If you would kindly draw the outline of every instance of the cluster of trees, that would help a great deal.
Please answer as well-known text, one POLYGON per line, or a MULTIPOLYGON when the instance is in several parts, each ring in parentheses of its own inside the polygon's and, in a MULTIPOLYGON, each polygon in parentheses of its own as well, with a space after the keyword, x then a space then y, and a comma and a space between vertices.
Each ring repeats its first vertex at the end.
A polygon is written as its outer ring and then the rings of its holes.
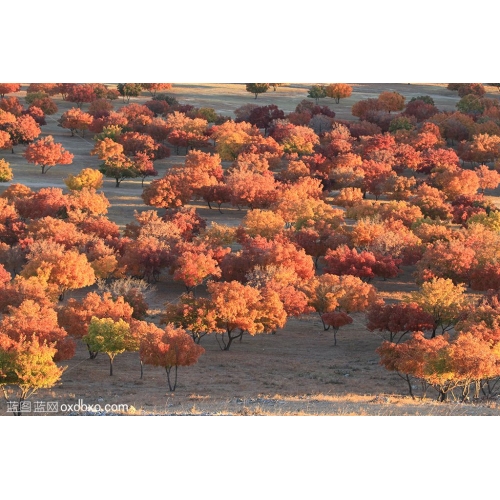
MULTIPOLYGON (((137 351, 142 362, 165 367, 170 389, 175 390, 178 366, 193 364, 204 351, 199 345, 204 336, 213 336, 224 351, 244 335, 274 333, 285 326, 287 318, 316 313, 337 344, 337 331, 353 322, 353 314, 366 312, 368 330, 388 333, 379 350, 383 366, 403 376, 413 396, 413 378, 436 389, 441 400, 459 387, 465 400, 473 386, 476 397, 480 391, 492 393, 498 376, 496 338, 500 281, 500 213, 486 195, 500 184, 500 101, 479 96, 477 84, 464 84, 456 112, 439 111, 430 96, 419 96, 406 103, 403 95, 391 91, 354 103, 352 113, 359 121, 336 120, 333 110, 306 99, 287 115, 276 106, 245 105, 235 111, 236 120, 217 115, 213 109, 188 107, 160 92, 168 87, 150 87, 152 99, 144 104, 125 104, 114 112, 108 95, 97 85, 102 96, 90 102, 88 114, 76 106, 62 115, 59 124, 73 133, 93 131, 95 143, 91 153, 103 161, 99 170, 87 169, 65 180, 69 193, 51 187, 34 191, 20 184, 11 185, 0 198, 0 272, 3 277, 0 302, 5 321, 17 321, 17 316, 45 307, 53 320, 46 335, 0 327, 0 384, 15 384, 16 362, 29 341, 50 361, 69 358, 76 339, 86 343, 91 357, 100 351, 109 355, 111 375, 114 357, 124 351, 137 351), (126 178, 156 176, 154 162, 169 155, 172 147, 186 156, 142 189, 142 200, 152 209, 137 213, 122 233, 106 215, 110 203, 99 190, 104 176, 115 179, 117 187, 126 178), (160 326, 147 321, 147 303, 143 284, 169 277, 184 284, 187 290, 176 303, 166 305, 160 326), (404 266, 412 266, 419 291, 398 304, 379 300, 373 281, 397 278, 404 266), (206 222, 188 203, 202 198, 210 208, 229 204, 246 211, 239 227, 206 222), (102 287, 79 300, 71 299, 63 306, 59 301, 66 291, 84 288, 103 279, 117 284, 113 292, 102 287), (460 103, 469 96, 480 99, 482 112, 466 110, 460 103), (487 293, 487 300, 472 302, 466 289, 487 293), (478 355, 484 360, 484 369, 474 365, 478 355)), ((54 165, 71 163, 71 154, 48 138, 26 140, 25 158, 46 170, 54 165)), ((0 107, 0 137, 11 148, 13 122, 28 114, 15 114, 0 107)), ((343 84, 329 84, 309 92, 314 100, 320 92, 339 101, 353 91, 343 84)), ((121 84, 120 94, 133 92, 145 84, 121 84)), ((66 99, 79 89, 64 88, 66 99)), ((49 91, 35 86, 32 93, 49 91)))

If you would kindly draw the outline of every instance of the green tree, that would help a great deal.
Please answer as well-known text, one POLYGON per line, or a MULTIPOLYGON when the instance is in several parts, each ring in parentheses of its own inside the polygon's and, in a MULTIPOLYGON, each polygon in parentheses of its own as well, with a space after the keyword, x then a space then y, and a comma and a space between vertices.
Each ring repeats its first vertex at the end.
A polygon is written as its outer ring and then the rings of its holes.
POLYGON ((13 173, 9 163, 4 159, 0 159, 0 182, 8 182, 12 180, 13 178, 13 173))
POLYGON ((323 85, 313 85, 309 90, 307 95, 310 99, 311 98, 315 99, 316 104, 318 104, 320 98, 324 98, 327 97, 327 91, 325 86, 323 85))
POLYGON ((125 179, 130 178, 134 178, 138 176, 138 172, 133 162, 129 158, 122 154, 117 154, 106 159, 99 169, 100 172, 106 177, 115 179, 115 187, 119 187, 121 182, 125 179))
POLYGON ((103 352, 108 355, 110 363, 110 376, 113 375, 113 361, 116 355, 125 351, 130 343, 130 325, 121 319, 115 321, 110 318, 104 318, 100 319, 93 316, 88 329, 88 334, 81 338, 89 347, 92 352, 103 352))
POLYGON ((135 97, 139 96, 142 91, 142 85, 138 83, 119 83, 117 86, 118 91, 122 97, 124 101, 129 102, 131 97, 135 97))
POLYGON ((269 88, 270 84, 266 83, 247 83, 246 86, 246 91, 255 94, 255 100, 256 98, 257 100, 258 94, 267 92, 269 88))
POLYGON ((410 301, 417 303, 424 311, 432 316, 435 321, 431 338, 435 337, 437 328, 440 327, 442 332, 450 330, 459 319, 467 304, 467 298, 465 294, 466 285, 460 284, 455 285, 451 279, 439 278, 433 278, 433 280, 423 283, 419 291, 410 293, 410 301))
POLYGON ((485 108, 481 98, 473 94, 468 94, 461 98, 459 102, 455 105, 460 112, 467 114, 478 115, 482 114, 485 108))

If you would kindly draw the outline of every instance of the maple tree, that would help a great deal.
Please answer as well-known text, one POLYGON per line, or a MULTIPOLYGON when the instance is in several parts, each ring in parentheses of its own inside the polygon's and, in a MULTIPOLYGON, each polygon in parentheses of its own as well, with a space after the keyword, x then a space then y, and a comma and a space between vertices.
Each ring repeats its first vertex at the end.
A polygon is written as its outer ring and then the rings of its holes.
POLYGON ((286 153, 296 153, 299 155, 308 155, 313 153, 315 145, 319 144, 319 137, 311 128, 304 126, 297 126, 287 123, 281 123, 278 121, 274 123, 273 128, 270 134, 283 148, 286 153))
MULTIPOLYGON (((0 182, 8 182, 12 180, 13 178, 13 173, 9 163, 2 158, 1 160, 0 158, 0 182)), ((1 141, 1 136, 0 139, 1 141)))
POLYGON ((394 177, 396 175, 392 169, 392 165, 372 160, 363 160, 361 167, 363 174, 363 181, 361 185, 361 189, 364 193, 369 192, 373 194, 378 201, 379 196, 384 192, 384 188, 390 177, 394 177))
POLYGON ((19 91, 21 87, 21 84, 17 83, 1 83, 0 86, 0 96, 3 100, 5 94, 14 93, 19 91))
POLYGON ((405 97, 398 93, 394 92, 386 91, 388 92, 383 92, 378 96, 378 100, 382 108, 390 113, 392 111, 401 111, 404 107, 405 97))
MULTIPOLYGON (((440 397, 444 399, 447 392, 453 388, 450 385, 446 386, 447 377, 440 377, 432 376, 432 370, 429 370, 430 366, 440 360, 444 361, 444 352, 449 343, 446 336, 441 336, 430 339, 426 339, 422 332, 415 332, 409 341, 397 344, 385 340, 376 351, 380 356, 380 363, 388 370, 397 372, 401 377, 407 381, 410 395, 414 398, 412 389, 411 376, 421 380, 426 384, 431 383, 437 383, 440 388, 440 397)), ((442 366, 446 366, 443 362, 442 366)))
POLYGON ((121 113, 111 111, 109 115, 97 118, 94 118, 92 122, 89 126, 89 130, 97 134, 106 134, 107 137, 112 135, 116 138, 119 134, 123 128, 127 126, 128 122, 127 118, 121 113))
POLYGON ((48 216, 57 218, 63 215, 64 209, 66 202, 66 198, 61 188, 42 188, 37 192, 33 192, 24 186, 20 185, 13 185, 12 191, 8 191, 8 197, 12 196, 14 205, 21 218, 26 219, 36 219, 48 216))
POLYGON ((24 110, 22 114, 31 116, 39 126, 47 125, 46 124, 45 115, 43 111, 39 108, 35 106, 31 106, 26 110, 24 110))
POLYGON ((52 307, 56 304, 54 300, 47 296, 46 291, 42 284, 37 279, 26 279, 18 275, 12 280, 9 272, 4 271, 0 288, 0 313, 5 314, 8 312, 10 307, 17 308, 26 300, 32 301, 37 304, 42 308, 52 307))
POLYGON ((188 174, 182 167, 176 166, 167 171, 163 178, 153 180, 143 191, 141 197, 146 205, 162 208, 179 207, 184 205, 192 198, 193 192, 190 186, 188 174))
POLYGON ((109 201, 102 192, 98 193, 94 188, 89 188, 85 187, 80 190, 74 191, 67 195, 66 210, 69 219, 78 222, 89 216, 96 216, 105 215, 111 205, 109 201))
POLYGON ((467 303, 467 299, 464 293, 466 287, 462 284, 454 284, 452 279, 436 277, 422 284, 419 290, 410 294, 410 301, 414 302, 419 305, 422 309, 433 317, 434 323, 431 338, 435 338, 437 330, 440 326, 442 334, 451 329, 458 320, 467 303))
POLYGON ((365 283, 359 278, 351 275, 341 276, 326 273, 322 275, 313 277, 304 289, 309 300, 309 304, 321 317, 325 331, 329 327, 323 320, 324 313, 343 312, 347 314, 353 312, 358 312, 366 310, 369 306, 375 302, 377 297, 375 288, 371 285, 365 283))
POLYGON ((98 170, 106 177, 115 179, 115 187, 120 187, 121 182, 127 179, 138 177, 138 172, 133 161, 123 154, 118 154, 106 158, 98 170))
POLYGON ((156 92, 169 90, 173 87, 171 83, 142 83, 141 85, 143 89, 147 90, 153 97, 158 93, 156 92))
POLYGON ((423 183, 414 191, 414 195, 410 197, 408 201, 418 206, 421 210, 424 216, 433 219, 437 219, 444 220, 451 219, 452 215, 452 210, 450 205, 446 201, 445 194, 438 189, 423 183))
MULTIPOLYGON (((405 115, 414 116, 419 123, 430 118, 440 112, 433 102, 425 101, 424 99, 412 98, 406 105, 404 112, 405 115)), ((424 97, 423 95, 418 97, 424 97)))
MULTIPOLYGON (((10 136, 10 143, 12 148, 12 152, 14 152, 14 146, 21 144, 30 144, 41 134, 41 130, 34 118, 29 115, 21 115, 14 120, 16 121, 7 123, 4 127, 4 131, 8 132, 10 136)), ((1 113, 0 115, 0 121, 1 119, 1 113)))
POLYGON ((97 99, 93 84, 71 84, 68 89, 65 99, 67 101, 76 103, 80 109, 83 103, 89 103, 97 99))
POLYGON ((186 155, 184 167, 184 171, 190 186, 196 196, 200 196, 205 188, 216 185, 223 180, 223 172, 220 155, 216 154, 211 154, 196 150, 192 150, 186 155))
POLYGON ((141 236, 135 240, 131 240, 124 243, 123 250, 123 254, 120 260, 120 265, 126 266, 126 271, 129 275, 150 281, 158 281, 162 270, 170 266, 174 261, 174 257, 171 246, 166 242, 153 236, 141 236))
POLYGON ((55 351, 54 356, 54 361, 66 360, 74 357, 76 345, 72 338, 68 336, 66 331, 58 325, 57 314, 55 310, 49 305, 41 305, 33 300, 29 299, 25 299, 17 306, 11 305, 7 307, 4 315, 0 324, 0 332, 18 343, 23 339, 31 341, 35 336, 40 343, 46 343, 54 347, 55 351))
POLYGON ((151 157, 155 157, 156 151, 158 150, 158 146, 155 142, 153 138, 146 134, 142 134, 137 132, 128 132, 120 134, 117 138, 117 142, 123 146, 123 151, 126 155, 131 156, 135 155, 139 152, 145 153, 151 157))
POLYGON ((370 113, 382 110, 382 104, 378 99, 370 98, 368 99, 360 100, 353 105, 351 109, 351 114, 357 117, 361 120, 366 120, 370 113))
POLYGON ((206 350, 194 342, 190 335, 183 328, 177 328, 167 325, 164 330, 157 328, 153 328, 148 331, 141 340, 139 352, 141 359, 144 363, 165 368, 167 375, 168 386, 171 391, 175 391, 177 383, 178 366, 189 366, 195 364, 199 358, 206 350), (173 380, 171 380, 171 371, 174 367, 174 373, 173 380))
POLYGON ((492 162, 499 158, 500 158, 500 137, 496 135, 491 135, 487 134, 481 134, 473 135, 471 143, 466 144, 466 148, 465 152, 467 156, 462 153, 461 157, 470 161, 479 163, 484 165, 485 163, 492 162))
POLYGON ((70 190, 75 191, 80 191, 85 188, 92 189, 98 189, 102 187, 103 179, 103 174, 99 171, 95 169, 89 168, 85 168, 80 171, 77 175, 70 174, 64 181, 66 185, 70 190))
POLYGON ((277 119, 283 119, 285 116, 284 112, 275 105, 268 105, 266 106, 258 106, 253 108, 249 114, 245 121, 254 125, 260 129, 263 128, 266 135, 267 131, 272 122, 277 119))
POLYGON ((182 281, 185 284, 187 291, 190 291, 208 279, 220 277, 221 271, 218 262, 215 258, 214 251, 203 244, 184 243, 178 245, 176 251, 178 255, 172 267, 174 280, 182 281))
POLYGON ((121 155, 124 153, 123 145, 117 142, 109 137, 105 137, 102 139, 97 140, 95 145, 90 154, 95 155, 100 159, 105 161, 110 158, 121 155))
POLYGON ((19 392, 16 397, 19 410, 15 412, 18 416, 22 415, 20 404, 41 389, 53 387, 61 378, 64 368, 57 366, 53 360, 56 350, 53 346, 42 343, 35 337, 30 341, 22 339, 17 343, 4 334, 0 332, 0 383, 6 400, 8 401, 8 386, 18 386, 19 392))
POLYGON ((344 244, 334 250, 328 249, 324 258, 325 265, 324 272, 340 276, 348 274, 370 281, 375 275, 373 271, 373 267, 376 261, 375 257, 371 252, 363 251, 359 253, 355 248, 351 249, 344 244))
POLYGON ((36 277, 44 284, 46 284, 49 293, 59 297, 61 301, 66 290, 72 290, 89 286, 95 283, 95 274, 85 255, 80 253, 76 250, 67 250, 61 244, 47 240, 43 241, 35 242, 30 246, 30 251, 27 257, 28 261, 20 273, 23 278, 36 277))
POLYGON ((457 89, 459 97, 463 97, 471 94, 475 95, 479 97, 483 97, 486 92, 483 84, 479 83, 470 83, 466 84, 459 84, 457 89))
POLYGON ((251 171, 244 168, 239 168, 231 171, 226 178, 226 184, 229 188, 231 203, 237 206, 248 206, 251 208, 267 208, 276 200, 277 192, 277 187, 276 182, 272 173, 268 171, 261 173, 251 171))
POLYGON ((12 96, 10 97, 5 97, 0 100, 0 109, 4 111, 12 114, 17 117, 23 114, 24 109, 22 105, 17 97, 12 96))
POLYGON ((285 225, 285 221, 279 214, 269 210, 264 210, 254 209, 246 214, 242 222, 242 224, 247 234, 252 237, 259 235, 269 239, 274 237, 284 229, 285 225))
POLYGON ((498 377, 499 363, 497 352, 497 341, 486 340, 479 335, 469 332, 461 333, 454 339, 450 341, 447 335, 429 339, 425 338, 422 332, 415 332, 410 340, 401 344, 396 344, 385 341, 377 350, 381 358, 381 364, 389 370, 396 371, 407 380, 410 394, 413 397, 410 375, 437 389, 438 395, 438 401, 446 401, 448 394, 457 388, 461 388, 462 402, 468 397, 471 385, 475 385, 475 397, 479 396, 480 388, 491 379, 498 377))
MULTIPOLYGON (((133 307, 124 300, 123 296, 119 296, 114 299, 110 292, 104 292, 101 294, 94 292, 90 292, 80 300, 73 298, 68 299, 67 303, 57 310, 59 325, 65 329, 71 337, 82 338, 88 334, 89 325, 93 317, 100 318, 110 318, 116 321, 121 319, 129 324, 134 313, 133 307)), ((89 354, 91 358, 95 358, 98 353, 89 349, 89 354)))
POLYGON ((9 133, 2 130, 0 130, 0 149, 7 149, 12 147, 12 144, 10 140, 10 135, 9 133))
POLYGON ((473 332, 460 333, 451 343, 447 353, 449 357, 451 366, 455 379, 458 379, 459 384, 462 388, 462 401, 466 400, 469 396, 471 385, 475 386, 475 392, 474 397, 478 398, 483 385, 487 385, 489 380, 498 378, 500 371, 498 352, 498 339, 494 341, 482 338, 473 332))
POLYGON ((220 156, 221 160, 234 160, 247 144, 251 144, 260 133, 256 127, 246 122, 237 123, 230 120, 218 125, 212 127, 211 137, 215 142, 216 151, 220 156))
MULTIPOLYGON (((107 87, 106 85, 99 83, 90 84, 98 101, 100 98, 101 100, 105 99, 111 101, 119 98, 119 93, 117 89, 107 87)), ((92 100, 91 107, 93 102, 96 102, 92 100)))
POLYGON ((337 104, 339 104, 341 98, 349 98, 352 94, 352 86, 345 83, 337 83, 333 84, 326 85, 326 96, 334 99, 337 104))
POLYGON ((73 138, 75 132, 80 131, 83 138, 85 132, 89 127, 94 120, 93 116, 88 113, 84 112, 79 108, 72 108, 62 114, 58 122, 61 127, 69 129, 73 138))
POLYGON ((28 162, 41 166, 42 170, 42 174, 44 174, 51 168, 56 165, 66 165, 72 163, 74 155, 64 149, 60 143, 55 143, 53 137, 49 135, 27 146, 24 155, 28 162))
POLYGON ((209 282, 207 287, 215 314, 216 328, 215 333, 220 335, 222 344, 220 346, 222 350, 228 350, 234 340, 242 337, 245 332, 251 335, 262 333, 268 333, 284 325, 286 318, 286 313, 276 292, 263 296, 259 290, 250 286, 244 285, 236 281, 228 282, 209 282))
POLYGON ((190 332, 194 341, 199 344, 202 338, 216 329, 215 311, 209 298, 201 298, 195 297, 192 292, 182 294, 177 303, 167 303, 160 320, 160 324, 173 324, 174 326, 182 328, 190 332))
POLYGON ((413 302, 401 302, 393 304, 384 303, 383 299, 372 304, 366 312, 368 330, 373 331, 389 332, 389 341, 392 342, 400 343, 403 337, 409 333, 419 331, 432 330, 434 326, 434 320, 432 316, 423 310, 421 306, 413 302))
POLYGON ((36 92, 42 92, 45 94, 52 96, 59 94, 59 89, 57 83, 30 83, 26 90, 26 94, 30 94, 36 92))
POLYGON ((88 236, 77 229, 76 225, 71 222, 46 216, 42 218, 33 220, 27 224, 25 234, 27 237, 37 241, 44 240, 48 240, 63 245, 65 249, 69 249, 77 247, 87 242, 88 236))
POLYGON ((108 100, 104 98, 98 98, 91 103, 89 107, 88 114, 92 116, 94 119, 101 117, 109 116, 110 112, 113 111, 113 104, 108 100))

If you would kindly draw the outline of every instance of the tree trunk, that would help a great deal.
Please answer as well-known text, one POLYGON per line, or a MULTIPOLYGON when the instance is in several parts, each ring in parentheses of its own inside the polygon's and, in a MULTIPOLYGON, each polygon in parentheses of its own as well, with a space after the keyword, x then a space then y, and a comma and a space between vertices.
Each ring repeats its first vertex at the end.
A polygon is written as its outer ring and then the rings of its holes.
POLYGON ((140 360, 140 364, 141 372, 140 379, 144 378, 143 377, 143 362, 144 361, 140 360))
POLYGON ((167 379, 169 387, 169 388, 172 392, 175 391, 177 380, 177 365, 175 365, 175 373, 173 387, 172 385, 170 377, 170 372, 172 367, 165 367, 167 375, 167 379))
POLYGON ((320 318, 322 322, 324 330, 325 331, 329 330, 330 326, 330 325, 327 326, 324 321, 322 317, 321 318, 321 314, 319 311, 318 313, 320 316, 320 318))
POLYGON ((95 359, 97 357, 98 353, 98 351, 91 351, 90 347, 87 343, 87 347, 89 354, 89 359, 95 359))
POLYGON ((110 366, 110 376, 114 375, 113 374, 113 357, 111 356, 109 356, 110 366))
POLYGON ((115 186, 117 189, 120 185, 120 180, 117 178, 115 178, 116 182, 115 186))
POLYGON ((415 399, 412 389, 411 383, 408 373, 406 376, 406 380, 408 384, 409 389, 409 393, 413 400, 414 399, 415 399))

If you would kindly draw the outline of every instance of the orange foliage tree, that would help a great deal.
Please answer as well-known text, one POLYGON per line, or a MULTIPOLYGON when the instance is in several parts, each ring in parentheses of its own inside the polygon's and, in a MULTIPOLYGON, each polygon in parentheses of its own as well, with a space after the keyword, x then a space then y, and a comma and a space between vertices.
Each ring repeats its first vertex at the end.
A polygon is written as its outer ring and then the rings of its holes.
POLYGON ((334 84, 330 84, 326 86, 326 96, 334 99, 337 104, 339 103, 341 98, 346 98, 351 96, 353 90, 351 86, 345 83, 336 83, 334 84))
POLYGON ((29 342, 35 337, 42 343, 46 343, 53 346, 55 350, 54 357, 54 361, 58 361, 73 358, 76 346, 72 338, 68 336, 66 331, 58 325, 57 314, 55 310, 49 306, 40 305, 32 300, 25 300, 17 307, 9 306, 0 323, 0 332, 8 336, 14 341, 19 342, 23 338, 29 342))
POLYGON ((94 284, 96 279, 95 274, 85 255, 80 253, 76 250, 66 250, 63 245, 47 240, 33 243, 30 247, 30 251, 27 257, 28 261, 20 273, 24 278, 37 277, 41 283, 46 284, 48 291, 63 299, 65 291, 82 288, 94 284))
POLYGON ((42 388, 52 388, 60 379, 64 369, 57 366, 53 360, 57 350, 52 346, 44 342, 40 342, 36 336, 29 341, 23 337, 17 342, 0 332, 0 383, 6 400, 9 401, 9 386, 17 387, 19 391, 13 404, 14 412, 18 416, 22 415, 21 403, 42 388))
POLYGON ((21 84, 17 83, 0 83, 0 96, 3 100, 5 94, 18 92, 21 88, 21 84))
POLYGON ((209 282, 207 287, 215 314, 216 329, 215 333, 220 334, 222 343, 221 350, 228 350, 235 339, 241 338, 245 332, 251 335, 262 333, 269 333, 284 325, 286 321, 286 313, 277 293, 273 292, 264 295, 257 289, 235 281, 229 282, 209 282))
POLYGON ((24 156, 28 162, 41 166, 42 170, 42 174, 46 173, 49 169, 56 165, 66 165, 72 163, 74 156, 63 148, 61 144, 55 143, 52 136, 48 136, 28 145, 24 153, 24 156))
POLYGON ((388 92, 383 92, 378 96, 378 100, 382 108, 390 113, 392 111, 400 111, 404 109, 405 97, 398 93, 394 92, 386 91, 388 92))
POLYGON ((63 113, 61 117, 58 121, 60 126, 70 130, 72 137, 76 131, 81 131, 83 137, 85 132, 93 121, 93 117, 88 113, 84 112, 79 108, 71 108, 71 109, 63 113))
POLYGON ((12 148, 12 152, 14 152, 14 146, 21 144, 30 144, 41 134, 41 130, 34 118, 26 114, 27 115, 22 115, 16 118, 15 122, 9 122, 4 126, 4 130, 10 134, 10 141, 12 148))
POLYGON ((309 305, 320 315, 325 331, 333 325, 334 337, 334 343, 336 346, 336 336, 338 329, 342 326, 351 322, 347 317, 342 314, 330 314, 333 313, 344 313, 347 315, 352 312, 357 312, 364 311, 372 304, 376 301, 377 295, 374 287, 365 283, 360 279, 354 276, 349 275, 343 276, 338 276, 331 274, 325 274, 313 277, 305 287, 305 292, 309 300, 309 305))
POLYGON ((196 297, 191 293, 183 293, 177 303, 167 303, 164 312, 161 317, 160 324, 166 324, 170 323, 177 327, 182 328, 190 332, 194 341, 198 344, 204 336, 216 330, 216 313, 210 299, 196 297))
POLYGON ((177 383, 177 374, 179 366, 189 366, 195 364, 200 356, 205 352, 204 348, 195 343, 191 337, 185 330, 167 325, 164 330, 157 328, 151 328, 144 336, 141 340, 139 351, 141 361, 145 364, 162 367, 166 370, 169 389, 175 391, 177 383), (171 380, 171 371, 174 367, 174 373, 173 380, 171 380))
MULTIPOLYGON (((74 338, 81 338, 88 334, 88 327, 93 317, 102 318, 110 318, 116 321, 122 319, 129 324, 134 313, 133 307, 129 304, 120 296, 114 299, 109 291, 101 294, 94 292, 89 292, 83 299, 79 300, 70 298, 66 304, 60 307, 57 311, 59 324, 74 338)), ((94 359, 97 354, 89 349, 89 356, 94 359)))

